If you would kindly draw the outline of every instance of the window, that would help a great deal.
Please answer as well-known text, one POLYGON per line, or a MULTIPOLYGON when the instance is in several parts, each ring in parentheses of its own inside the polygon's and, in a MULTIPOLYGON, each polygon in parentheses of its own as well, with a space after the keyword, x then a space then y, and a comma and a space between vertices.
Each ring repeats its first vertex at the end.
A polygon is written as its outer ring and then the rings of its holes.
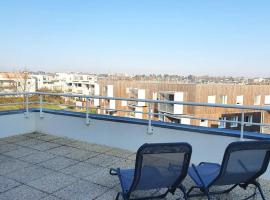
POLYGON ((174 101, 174 95, 173 94, 169 94, 169 96, 168 100, 170 101, 174 101))
POLYGON ((237 96, 236 99, 236 104, 241 105, 243 105, 243 95, 239 96, 237 96))
MULTIPOLYGON (((219 124, 218 128, 226 128, 226 121, 220 121, 219 124)), ((218 119, 220 120, 226 120, 226 117, 222 117, 220 118, 218 119)))
POLYGON ((181 119, 173 119, 172 122, 173 123, 181 124, 181 119))
POLYGON ((231 119, 231 121, 235 121, 236 122, 231 122, 230 128, 231 127, 238 127, 238 122, 237 124, 238 120, 238 116, 233 116, 231 119))
POLYGON ((208 127, 208 120, 201 119, 200 122, 200 126, 207 127, 208 127))
POLYGON ((270 105, 270 95, 266 95, 265 98, 265 103, 266 105, 270 105))
POLYGON ((127 106, 127 101, 122 101, 122 106, 127 106))
POLYGON ((190 118, 182 118, 181 120, 181 124, 190 124, 190 118))
POLYGON ((221 94, 220 99, 221 104, 227 104, 227 96, 223 95, 222 96, 221 94))
POLYGON ((254 97, 254 105, 260 105, 261 101, 261 97, 262 96, 258 95, 254 97))
POLYGON ((216 103, 216 96, 214 95, 212 96, 208 96, 208 103, 214 103, 212 104, 216 103))
POLYGON ((153 100, 157 100, 158 98, 158 96, 156 92, 153 92, 152 98, 153 100))
MULTIPOLYGON (((253 121, 253 115, 246 115, 244 118, 244 122, 252 123, 253 121)), ((252 124, 246 124, 246 126, 252 126, 252 124)))

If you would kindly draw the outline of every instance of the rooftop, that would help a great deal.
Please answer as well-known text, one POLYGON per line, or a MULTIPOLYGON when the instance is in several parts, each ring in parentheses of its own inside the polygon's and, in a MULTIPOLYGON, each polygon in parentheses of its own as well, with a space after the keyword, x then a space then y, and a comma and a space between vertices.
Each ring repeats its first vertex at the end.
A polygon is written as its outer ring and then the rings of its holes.
MULTIPOLYGON (((0 199, 18 200, 17 199, 37 200, 41 199, 46 200, 58 200, 62 199, 66 200, 87 199, 97 199, 99 200, 114 199, 117 193, 120 189, 118 178, 109 175, 109 167, 133 168, 135 163, 135 152, 107 146, 84 142, 68 138, 34 132, 34 133, 16 135, 0 139, 0 199)), ((252 192, 254 188, 248 188, 246 192, 241 189, 235 190, 228 195, 223 195, 215 199, 238 199, 252 192)), ((260 180, 266 196, 270 196, 270 183, 264 180, 260 180)), ((193 184, 188 176, 183 184, 188 188, 193 184)), ((168 199, 178 199, 182 193, 178 192, 173 196, 168 195, 168 199)))

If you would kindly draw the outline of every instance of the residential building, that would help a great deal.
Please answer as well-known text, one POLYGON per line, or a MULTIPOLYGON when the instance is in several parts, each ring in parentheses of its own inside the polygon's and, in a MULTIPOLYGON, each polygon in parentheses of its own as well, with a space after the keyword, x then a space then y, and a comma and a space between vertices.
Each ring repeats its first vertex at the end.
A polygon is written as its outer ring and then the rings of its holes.
MULTIPOLYGON (((246 85, 224 84, 183 84, 142 81, 126 81, 128 80, 121 81, 101 80, 98 84, 103 85, 109 84, 114 86, 114 97, 131 97, 130 95, 129 88, 139 88, 146 91, 145 96, 146 99, 152 99, 173 101, 196 102, 215 104, 225 104, 259 106, 270 105, 270 85, 246 85)), ((249 116, 253 113, 244 110, 240 112, 238 109, 226 108, 194 106, 168 104, 165 108, 162 104, 157 104, 153 106, 156 112, 162 115, 155 115, 154 120, 170 121, 176 123, 189 124, 198 126, 226 128, 231 128, 227 123, 220 123, 213 120, 228 120, 232 118, 235 119, 242 112, 249 116)), ((265 123, 270 121, 270 116, 268 112, 260 112, 262 117, 258 118, 258 111, 254 111, 254 116, 252 121, 255 122, 265 123)), ((116 103, 116 109, 122 109, 133 110, 124 101, 120 104, 116 103)), ((269 128, 266 127, 260 130, 257 129, 256 126, 252 126, 245 129, 246 130, 261 132, 268 132, 269 128)), ((123 115, 122 113, 116 111, 113 115, 123 115)), ((147 119, 148 115, 144 115, 143 118, 147 119)), ((148 105, 145 105, 145 110, 147 110, 148 105)), ((232 128, 239 129, 239 126, 232 128)))

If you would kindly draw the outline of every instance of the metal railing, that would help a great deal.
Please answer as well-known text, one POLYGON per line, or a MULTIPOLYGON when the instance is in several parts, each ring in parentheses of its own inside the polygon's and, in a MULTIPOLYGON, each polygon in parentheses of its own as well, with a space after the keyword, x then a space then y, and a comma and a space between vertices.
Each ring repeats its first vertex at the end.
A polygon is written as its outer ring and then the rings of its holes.
POLYGON ((45 104, 50 105, 58 105, 69 106, 69 104, 65 104, 45 102, 44 99, 45 96, 53 96, 75 98, 80 98, 85 100, 85 106, 79 106, 71 105, 79 108, 85 109, 86 117, 86 125, 90 125, 90 109, 94 108, 95 109, 106 111, 122 112, 133 113, 139 113, 143 114, 148 115, 148 121, 147 134, 153 134, 153 129, 152 124, 153 116, 162 116, 171 117, 176 116, 180 119, 183 118, 187 118, 195 120, 204 120, 216 122, 221 123, 229 123, 240 124, 240 129, 241 133, 240 135, 240 139, 243 139, 244 135, 244 126, 251 126, 270 127, 270 124, 251 122, 247 122, 244 120, 245 114, 245 110, 267 111, 270 112, 270 106, 249 106, 229 104, 223 104, 201 103, 194 102, 176 101, 153 100, 147 99, 136 99, 132 98, 112 97, 103 96, 85 95, 77 94, 57 93, 35 92, 26 92, 24 93, 0 93, 0 97, 19 97, 23 96, 24 98, 23 102, 11 103, 1 103, 0 106, 13 105, 24 105, 25 112, 25 116, 28 117, 29 115, 29 105, 34 104, 39 105, 39 110, 41 119, 43 116, 43 109, 45 104), (154 113, 154 105, 159 105, 156 107, 160 107, 159 104, 172 105, 176 104, 188 106, 199 106, 211 108, 228 108, 241 110, 241 121, 225 120, 221 119, 205 118, 188 115, 181 115, 158 112, 154 113), (142 111, 138 111, 122 109, 112 109, 104 107, 90 107, 89 105, 91 100, 95 99, 114 100, 118 101, 137 102, 145 102, 148 108, 148 112, 142 111), (39 96, 39 101, 29 101, 29 96, 39 96))

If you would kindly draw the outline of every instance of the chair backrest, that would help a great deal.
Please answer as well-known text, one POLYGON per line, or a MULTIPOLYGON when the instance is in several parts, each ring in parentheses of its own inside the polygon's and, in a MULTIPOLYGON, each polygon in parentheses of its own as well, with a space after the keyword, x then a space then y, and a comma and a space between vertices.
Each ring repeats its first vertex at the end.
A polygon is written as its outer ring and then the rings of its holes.
POLYGON ((269 163, 270 153, 270 141, 244 141, 240 142, 234 142, 229 145, 228 146, 225 152, 222 163, 219 175, 213 182, 212 185, 225 185, 245 183, 249 183, 251 182, 263 174, 267 169, 269 163))
MULTIPOLYGON (((192 147, 187 143, 157 143, 153 144, 145 144, 140 147, 137 152, 136 159, 135 170, 133 182, 130 188, 129 192, 129 196, 139 191, 144 195, 150 195, 145 191, 154 190, 171 189, 176 188, 187 175, 189 165, 192 151, 192 147)), ((154 196, 153 192, 150 194, 154 196)))

